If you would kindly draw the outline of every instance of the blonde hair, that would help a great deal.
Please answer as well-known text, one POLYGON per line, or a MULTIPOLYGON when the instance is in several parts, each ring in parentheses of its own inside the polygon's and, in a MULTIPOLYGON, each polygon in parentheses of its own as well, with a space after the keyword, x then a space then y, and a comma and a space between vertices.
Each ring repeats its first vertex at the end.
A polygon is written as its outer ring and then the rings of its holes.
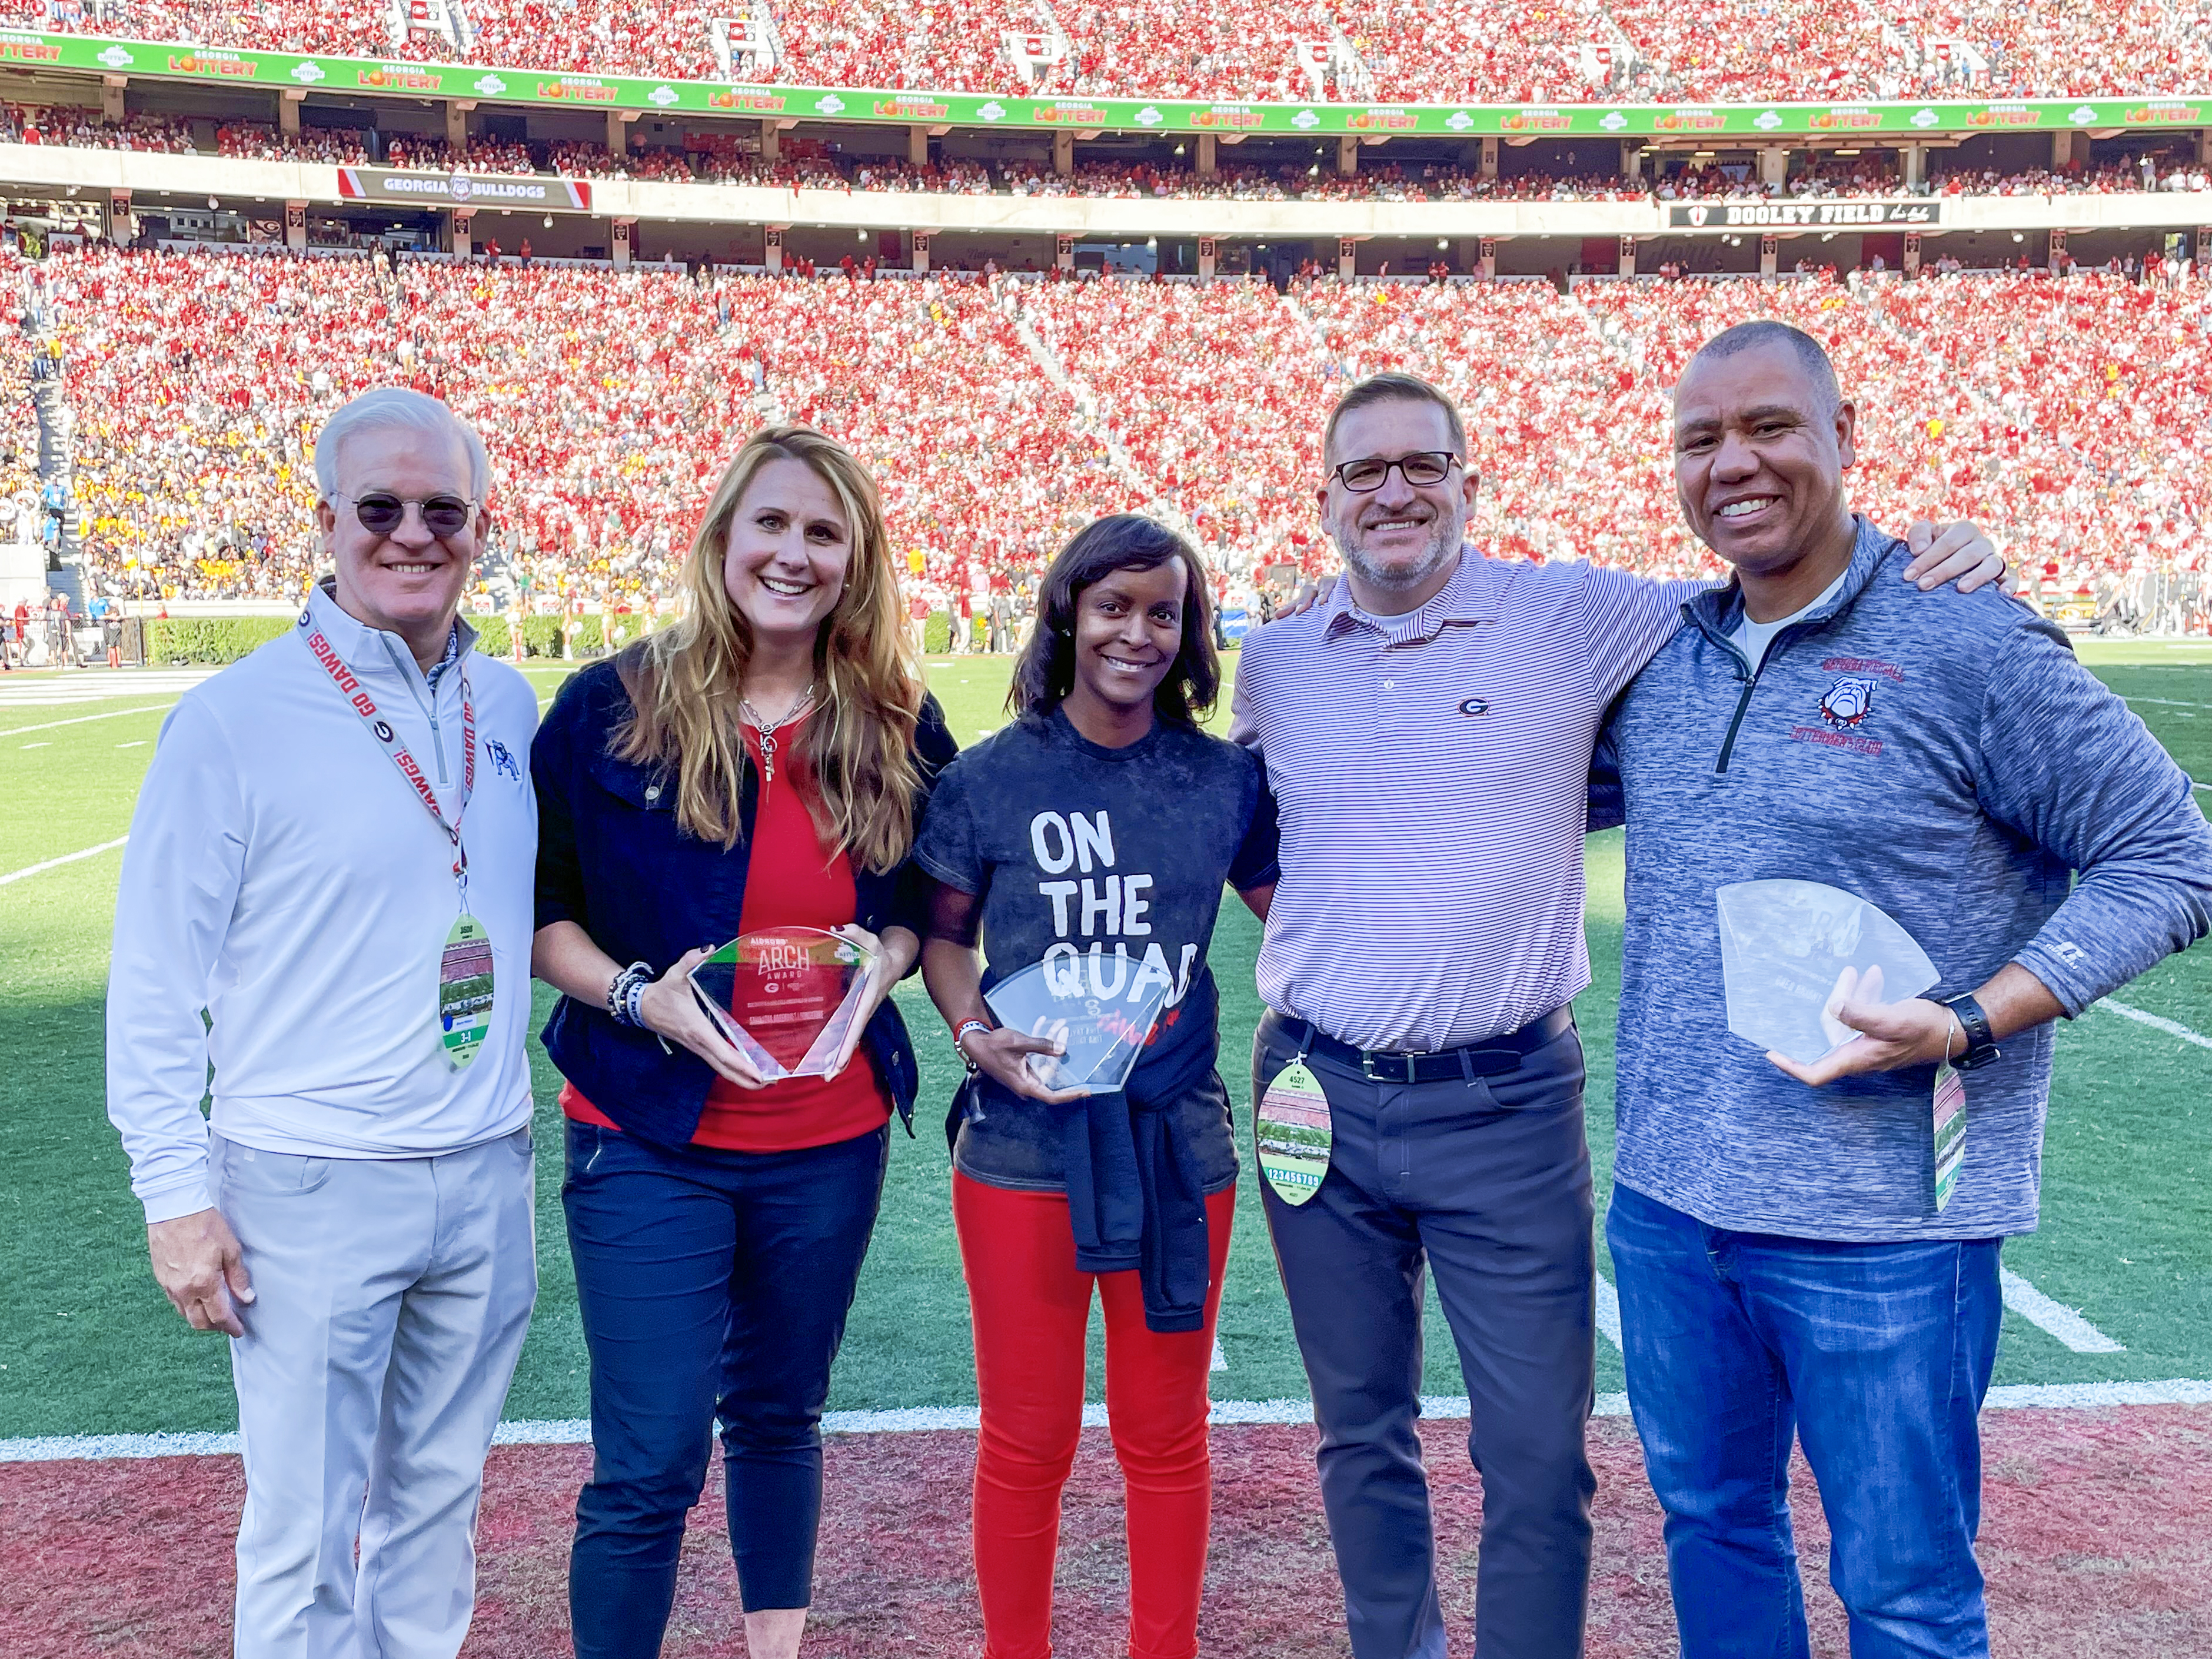
POLYGON ((727 594, 724 567, 731 525, 747 489, 763 467, 778 459, 799 460, 829 485, 852 532, 846 585, 817 632, 813 659, 823 697, 804 726, 799 744, 817 783, 817 828, 860 867, 886 872, 902 861, 913 841, 919 776, 912 746, 925 692, 900 611, 896 574, 878 488, 863 465, 845 447, 808 426, 774 424, 753 434, 732 459, 712 495, 680 574, 690 609, 678 623, 623 650, 617 665, 635 712, 610 744, 622 760, 677 770, 678 827, 695 837, 734 848, 744 834, 739 805, 745 750, 740 702, 753 641, 750 624, 727 594))

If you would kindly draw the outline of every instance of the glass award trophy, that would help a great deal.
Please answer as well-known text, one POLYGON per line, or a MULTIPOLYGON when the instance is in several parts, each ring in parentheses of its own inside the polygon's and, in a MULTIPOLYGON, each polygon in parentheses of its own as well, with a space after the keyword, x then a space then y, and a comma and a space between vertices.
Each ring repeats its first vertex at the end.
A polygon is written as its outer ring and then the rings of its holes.
POLYGON ((1167 1002, 1171 988, 1159 975, 1142 975, 1125 956, 1109 961, 1096 951, 1089 959, 1064 956, 1048 959, 1001 980, 985 993, 985 1001, 1002 1025, 1026 1035, 1060 1042, 1060 1054, 1026 1055, 1024 1063, 1039 1084, 1050 1091, 1075 1090, 1086 1094, 1111 1093, 1123 1087, 1167 1002))
POLYGON ((1808 1065, 1857 1035, 1835 1018, 1834 1010, 1843 1002, 1875 1003, 1913 999, 1936 983, 1940 975, 1923 948, 1887 913, 1854 895, 1829 885, 1798 880, 1767 880, 1722 885, 1717 891, 1729 1028, 1733 1033, 1759 1048, 1808 1065))
POLYGON ((827 1075, 858 1015, 873 953, 851 938, 816 928, 791 927, 746 933, 720 948, 690 969, 694 993, 724 1037, 767 1079, 827 1075))

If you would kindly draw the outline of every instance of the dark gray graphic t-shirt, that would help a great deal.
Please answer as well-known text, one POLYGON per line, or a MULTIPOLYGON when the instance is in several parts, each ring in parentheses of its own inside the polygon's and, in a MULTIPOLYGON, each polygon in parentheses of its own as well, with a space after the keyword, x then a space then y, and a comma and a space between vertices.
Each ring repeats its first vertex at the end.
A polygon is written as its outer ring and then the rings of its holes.
MULTIPOLYGON (((1273 857, 1253 830, 1262 787, 1257 761, 1245 750, 1200 732, 1164 725, 1122 750, 1089 743, 1056 708, 1046 721, 1017 721, 959 756, 939 777, 915 847, 915 859, 937 880, 980 897, 985 987, 1049 957, 1074 960, 1086 975, 1112 987, 1125 975, 1164 986, 1170 1000, 1128 1085, 1134 1097, 1182 1092, 1182 1127, 1200 1156, 1209 1192, 1227 1185, 1235 1176, 1224 1094, 1212 1076, 1218 1041, 1218 997, 1206 957, 1226 879, 1248 886, 1273 857)), ((1041 1190, 1064 1188, 1060 1115, 1068 1109, 1012 1096, 992 1085, 982 1121, 963 1123, 954 1157, 961 1171, 991 1184, 1041 1190)))

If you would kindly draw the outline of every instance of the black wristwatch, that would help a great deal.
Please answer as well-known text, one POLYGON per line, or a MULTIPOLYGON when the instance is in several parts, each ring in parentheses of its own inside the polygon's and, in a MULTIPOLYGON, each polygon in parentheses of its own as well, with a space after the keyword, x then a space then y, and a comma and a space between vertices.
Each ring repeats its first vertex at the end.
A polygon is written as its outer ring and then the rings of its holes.
POLYGON ((1948 1061, 1956 1070, 1963 1072, 1976 1070, 2001 1058, 2001 1051, 1994 1040, 1985 1012, 1973 996, 1966 994, 1942 1004, 1955 1016, 1967 1042, 1965 1052, 1948 1061))

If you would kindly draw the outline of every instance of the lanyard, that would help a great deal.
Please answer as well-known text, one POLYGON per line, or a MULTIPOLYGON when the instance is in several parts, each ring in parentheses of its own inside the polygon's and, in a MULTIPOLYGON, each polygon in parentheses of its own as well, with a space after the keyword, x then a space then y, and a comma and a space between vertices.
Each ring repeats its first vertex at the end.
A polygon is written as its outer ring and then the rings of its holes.
POLYGON ((313 628, 309 616, 302 614, 299 635, 379 746, 391 758, 406 782, 448 840, 453 850, 453 871, 465 912, 467 908, 467 860, 460 827, 472 794, 476 755, 472 696, 465 670, 462 675, 462 700, 465 750, 464 777, 459 809, 450 823, 446 819, 428 781, 388 720, 379 714, 377 705, 320 630, 313 628))

